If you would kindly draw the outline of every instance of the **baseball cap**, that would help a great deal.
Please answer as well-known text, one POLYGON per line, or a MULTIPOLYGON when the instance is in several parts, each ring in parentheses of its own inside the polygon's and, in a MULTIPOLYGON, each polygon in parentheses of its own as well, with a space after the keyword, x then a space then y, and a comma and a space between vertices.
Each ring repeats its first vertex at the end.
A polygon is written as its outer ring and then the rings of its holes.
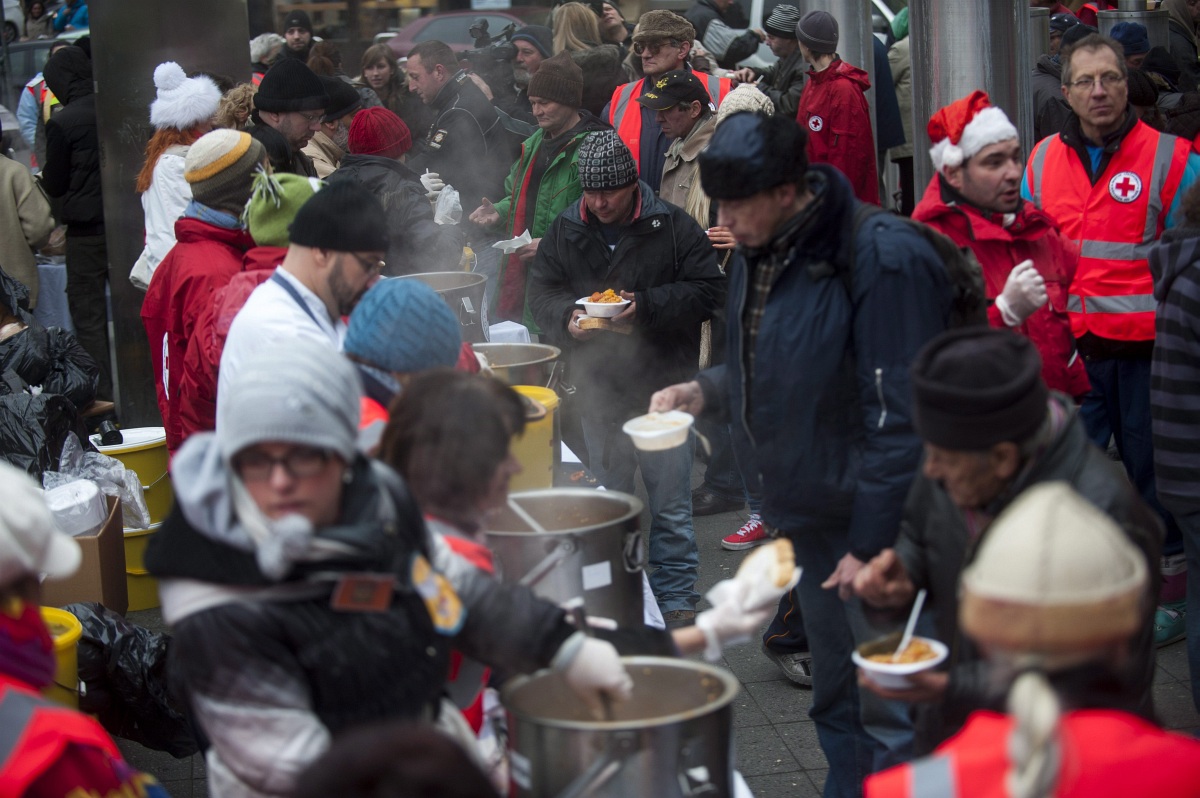
POLYGON ((637 102, 652 110, 659 111, 671 108, 681 103, 689 103, 693 101, 699 101, 704 104, 711 104, 711 99, 705 87, 690 70, 675 70, 665 74, 654 82, 650 90, 644 92, 636 98, 637 102))

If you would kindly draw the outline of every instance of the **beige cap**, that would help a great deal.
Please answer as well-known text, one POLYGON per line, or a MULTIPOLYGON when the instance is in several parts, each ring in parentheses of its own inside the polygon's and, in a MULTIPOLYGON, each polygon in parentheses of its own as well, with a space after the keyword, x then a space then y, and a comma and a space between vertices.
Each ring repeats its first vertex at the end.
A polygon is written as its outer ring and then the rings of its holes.
POLYGON ((1022 493, 990 526, 973 562, 963 572, 959 618, 963 631, 978 642, 1008 651, 1057 654, 1100 648, 1130 637, 1143 621, 1147 566, 1143 555, 1111 518, 1082 497, 1066 481, 1038 484, 1022 493))
POLYGON ((646 12, 640 17, 631 38, 635 43, 663 39, 673 39, 683 42, 692 42, 695 37, 695 29, 691 22, 684 17, 672 11, 660 9, 646 12))

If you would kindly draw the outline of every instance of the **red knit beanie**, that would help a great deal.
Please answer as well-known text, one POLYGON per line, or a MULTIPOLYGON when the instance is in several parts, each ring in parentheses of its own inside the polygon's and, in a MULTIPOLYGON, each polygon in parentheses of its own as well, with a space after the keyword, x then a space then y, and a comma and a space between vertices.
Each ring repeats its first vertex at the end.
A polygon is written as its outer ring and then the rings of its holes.
POLYGON ((375 155, 395 159, 406 153, 412 146, 411 133, 403 120, 390 110, 380 106, 362 109, 354 117, 349 132, 349 151, 353 154, 375 155))

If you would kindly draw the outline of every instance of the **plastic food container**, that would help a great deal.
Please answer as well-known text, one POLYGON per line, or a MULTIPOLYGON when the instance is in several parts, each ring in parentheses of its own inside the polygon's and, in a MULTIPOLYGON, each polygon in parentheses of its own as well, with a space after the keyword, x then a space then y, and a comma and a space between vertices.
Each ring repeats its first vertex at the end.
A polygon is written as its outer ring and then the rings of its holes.
POLYGON ((631 302, 622 298, 619 302, 611 303, 590 302, 587 297, 583 297, 575 303, 583 306, 588 316, 595 318, 610 318, 619 315, 631 302))
POLYGON ((74 708, 78 708, 77 645, 82 635, 82 626, 76 617, 64 610, 48 607, 40 607, 41 615, 52 637, 56 661, 56 670, 53 683, 43 690, 43 694, 48 698, 74 708))
POLYGON ((934 657, 911 663, 886 663, 869 660, 867 656, 884 653, 892 654, 899 643, 901 634, 898 632, 883 638, 860 645, 852 654, 853 663, 863 669, 872 680, 881 687, 891 689, 904 689, 912 686, 909 675, 932 669, 944 661, 948 655, 948 647, 937 640, 914 635, 913 641, 922 640, 934 650, 934 657))
POLYGON ((645 451, 658 451, 678 447, 685 443, 694 420, 693 415, 677 410, 662 413, 650 413, 627 421, 623 426, 623 431, 631 437, 636 448, 645 451))
POLYGON ((45 491, 45 502, 50 511, 59 530, 71 536, 92 535, 102 527, 107 519, 108 509, 104 495, 96 484, 88 480, 77 480, 45 491))

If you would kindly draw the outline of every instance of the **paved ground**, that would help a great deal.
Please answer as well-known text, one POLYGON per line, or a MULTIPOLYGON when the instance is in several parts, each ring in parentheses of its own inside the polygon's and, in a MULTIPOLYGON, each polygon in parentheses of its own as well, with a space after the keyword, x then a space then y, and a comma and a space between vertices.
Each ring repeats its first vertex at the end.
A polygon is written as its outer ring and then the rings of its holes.
MULTIPOLYGON (((811 692, 793 685, 760 652, 756 642, 727 652, 724 663, 742 683, 743 690, 736 699, 734 716, 737 765, 757 798, 803 798, 820 795, 827 769, 812 722, 806 716, 811 704, 811 692)), ((1189 692, 1185 644, 1180 642, 1160 650, 1154 692, 1159 712, 1167 729, 1187 730, 1200 737, 1200 715, 1194 709, 1189 692)), ((181 761, 135 744, 119 741, 129 762, 157 776, 175 798, 203 798, 206 794, 204 762, 199 755, 181 761)), ((720 538, 736 529, 745 518, 745 513, 730 513, 694 520, 701 557, 700 592, 733 573, 744 554, 721 550, 720 538)), ((145 626, 161 628, 161 617, 157 609, 130 614, 130 620, 145 626)))

